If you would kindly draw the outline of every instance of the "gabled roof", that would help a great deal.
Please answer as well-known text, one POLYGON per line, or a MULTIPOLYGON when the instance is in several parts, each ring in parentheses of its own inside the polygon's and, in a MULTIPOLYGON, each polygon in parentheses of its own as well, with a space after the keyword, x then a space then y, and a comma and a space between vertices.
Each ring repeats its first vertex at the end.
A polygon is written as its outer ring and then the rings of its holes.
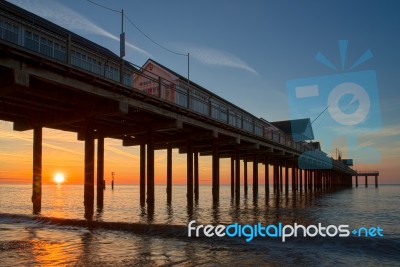
POLYGON ((148 63, 152 63, 157 65, 162 68, 168 72, 169 72, 177 77, 185 83, 188 83, 192 85, 208 92, 209 92, 207 89, 197 84, 176 72, 169 68, 154 60, 149 58, 143 65, 144 66, 148 64, 148 63))
POLYGON ((281 121, 271 122, 271 124, 280 129, 287 134, 291 135, 295 141, 299 141, 312 140, 314 139, 314 136, 312 128, 310 118, 306 118, 304 119, 289 120, 281 121))

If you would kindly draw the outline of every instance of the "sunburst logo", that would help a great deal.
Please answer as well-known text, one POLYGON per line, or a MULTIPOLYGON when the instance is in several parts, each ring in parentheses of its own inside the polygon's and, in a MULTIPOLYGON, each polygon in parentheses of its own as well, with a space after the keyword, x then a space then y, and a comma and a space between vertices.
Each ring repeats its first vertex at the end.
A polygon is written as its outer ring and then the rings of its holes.
POLYGON ((356 158, 358 163, 377 163, 380 159, 380 153, 372 146, 362 146, 359 142, 359 137, 381 129, 379 97, 375 70, 356 71, 362 64, 373 58, 372 51, 368 49, 361 52, 356 60, 349 65, 347 61, 348 47, 349 42, 345 40, 338 41, 340 60, 340 66, 337 66, 321 52, 316 53, 315 60, 336 73, 335 74, 290 80, 286 84, 291 119, 310 118, 316 141, 320 141, 324 151, 330 154, 334 151, 336 141, 345 139, 346 146, 342 148, 347 157, 356 158))

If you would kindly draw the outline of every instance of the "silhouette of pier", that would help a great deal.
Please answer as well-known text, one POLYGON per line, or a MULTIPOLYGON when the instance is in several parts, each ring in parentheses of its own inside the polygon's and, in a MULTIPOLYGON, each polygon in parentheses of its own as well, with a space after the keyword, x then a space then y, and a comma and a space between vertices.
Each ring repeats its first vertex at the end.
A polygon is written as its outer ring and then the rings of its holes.
POLYGON ((231 162, 231 196, 237 200, 241 197, 243 187, 245 196, 249 190, 248 163, 253 164, 252 195, 257 199, 259 187, 259 165, 265 165, 264 190, 268 195, 271 182, 275 191, 308 191, 351 187, 355 171, 341 161, 330 158, 315 143, 296 141, 290 133, 263 119, 258 118, 230 102, 159 64, 150 60, 147 65, 149 69, 139 69, 103 47, 77 35, 44 19, 2 0, 0 9, 0 119, 13 122, 13 130, 18 131, 33 130, 33 183, 32 200, 34 213, 40 213, 42 190, 42 128, 48 128, 77 133, 78 140, 84 141, 84 194, 85 218, 92 220, 94 208, 94 188, 95 145, 97 139, 97 206, 103 208, 104 162, 104 138, 120 139, 123 146, 140 146, 140 205, 147 206, 149 214, 154 212, 155 199, 154 190, 154 150, 167 150, 167 177, 166 186, 167 202, 171 204, 173 179, 172 168, 172 149, 187 155, 187 202, 189 207, 199 200, 199 166, 200 156, 212 156, 212 189, 210 193, 215 204, 219 202, 220 174, 220 158, 229 158, 231 162), (154 67, 168 71, 174 79, 169 80, 155 72, 149 72, 154 67), (240 178, 242 164, 244 169, 244 179, 240 178))
POLYGON ((378 183, 379 171, 359 171, 357 170, 355 174, 355 184, 357 188, 358 186, 358 177, 361 176, 361 177, 364 176, 365 178, 365 187, 368 187, 368 177, 370 176, 375 177, 375 187, 378 187, 378 183))

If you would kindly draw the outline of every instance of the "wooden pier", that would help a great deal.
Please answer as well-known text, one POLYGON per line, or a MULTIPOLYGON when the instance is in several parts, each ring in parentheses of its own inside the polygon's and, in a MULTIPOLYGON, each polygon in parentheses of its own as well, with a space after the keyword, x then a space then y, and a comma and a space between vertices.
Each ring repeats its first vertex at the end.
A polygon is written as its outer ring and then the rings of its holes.
POLYGON ((42 128, 48 128, 77 133, 77 139, 85 142, 84 151, 84 194, 85 218, 92 220, 94 209, 94 185, 95 147, 97 139, 97 208, 103 208, 104 160, 104 138, 120 139, 123 146, 140 146, 140 206, 147 206, 149 216, 154 213, 155 197, 154 191, 155 167, 154 150, 167 150, 167 177, 166 186, 167 202, 172 203, 173 166, 172 149, 187 155, 187 204, 189 208, 199 200, 199 167, 201 156, 212 156, 212 189, 210 193, 214 203, 218 203, 220 186, 220 158, 229 158, 231 163, 231 197, 239 200, 242 193, 247 195, 249 190, 248 164, 252 164, 253 171, 252 184, 252 196, 257 199, 259 187, 259 165, 265 166, 264 188, 267 195, 271 182, 275 192, 298 191, 332 190, 351 187, 355 171, 341 161, 330 158, 311 143, 293 140, 292 136, 266 121, 255 116, 215 94, 175 73, 176 79, 172 81, 138 69, 106 49, 29 12, 3 1, 0 6, 0 120, 12 121, 14 131, 33 130, 33 189, 32 193, 33 211, 37 214, 41 212, 42 180, 42 128), (242 161, 244 165, 244 180, 240 177, 242 161))

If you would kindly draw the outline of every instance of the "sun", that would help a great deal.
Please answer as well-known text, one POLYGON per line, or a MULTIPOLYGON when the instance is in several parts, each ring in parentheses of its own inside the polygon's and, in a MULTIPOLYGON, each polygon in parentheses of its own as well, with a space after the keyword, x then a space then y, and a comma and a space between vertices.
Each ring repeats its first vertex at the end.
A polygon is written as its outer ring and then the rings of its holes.
POLYGON ((53 178, 53 179, 55 183, 60 184, 64 182, 65 181, 65 177, 63 173, 56 173, 53 178))

